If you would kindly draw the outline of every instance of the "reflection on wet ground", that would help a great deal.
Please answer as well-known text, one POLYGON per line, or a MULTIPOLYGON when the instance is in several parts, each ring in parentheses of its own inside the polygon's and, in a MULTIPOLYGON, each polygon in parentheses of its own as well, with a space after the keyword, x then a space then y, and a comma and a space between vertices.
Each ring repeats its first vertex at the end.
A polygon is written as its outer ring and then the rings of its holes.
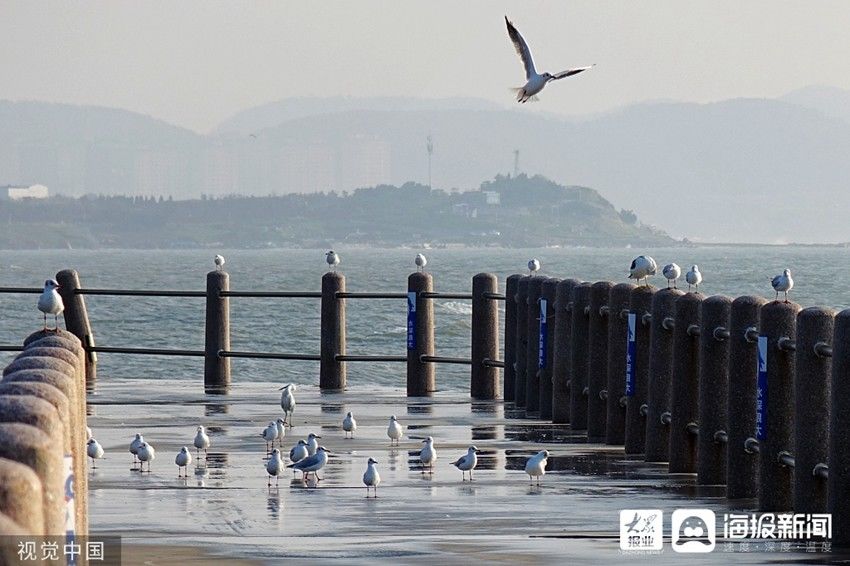
MULTIPOLYGON (((259 433, 267 423, 281 415, 274 384, 242 384, 226 397, 208 397, 184 387, 169 389, 161 383, 101 381, 97 395, 90 398, 89 424, 108 454, 90 475, 90 520, 93 531, 123 535, 128 543, 198 545, 224 555, 256 557, 271 565, 286 557, 323 562, 370 563, 379 558, 424 564, 442 561, 539 563, 619 562, 618 515, 621 508, 657 508, 669 513, 680 506, 729 511, 722 488, 696 486, 693 474, 667 475, 666 466, 624 456, 621 448, 588 443, 567 426, 517 418, 520 412, 498 402, 471 402, 457 394, 436 394, 431 398, 405 399, 403 390, 361 391, 321 395, 315 387, 299 386, 293 428, 287 428, 281 455, 287 465, 289 449, 311 431, 322 433, 320 443, 332 452, 318 482, 286 469, 268 489, 265 444, 259 433), (127 446, 137 431, 158 450, 150 475, 128 470, 131 459, 127 446), (551 453, 541 486, 529 486, 524 470, 526 459, 544 448, 551 453), (382 480, 377 499, 367 499, 361 479, 369 457, 375 458, 382 480), (451 465, 474 444, 480 450, 473 481, 462 481, 460 471, 451 465), (198 424, 206 425, 212 443, 206 458, 197 458, 191 442, 198 424), (439 457, 432 471, 423 468, 419 459, 422 437, 432 436, 439 457), (174 456, 184 444, 193 452, 189 478, 178 479, 174 456), (391 447, 386 432, 387 418, 395 413, 406 430, 400 445, 391 447), (359 423, 354 439, 345 439, 340 421, 351 410, 359 423)), ((735 554, 736 562, 763 563, 767 555, 735 554)), ((652 562, 678 562, 669 548, 652 562)), ((719 552, 706 560, 725 564, 730 557, 719 552)), ((739 501, 734 509, 753 509, 754 501, 739 501)))

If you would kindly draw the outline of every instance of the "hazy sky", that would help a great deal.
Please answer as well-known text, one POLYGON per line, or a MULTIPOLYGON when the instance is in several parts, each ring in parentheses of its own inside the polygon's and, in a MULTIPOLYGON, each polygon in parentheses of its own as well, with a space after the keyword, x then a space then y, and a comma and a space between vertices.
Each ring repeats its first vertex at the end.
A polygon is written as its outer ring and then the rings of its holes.
POLYGON ((595 112, 646 99, 708 101, 741 96, 772 97, 809 84, 827 84, 850 89, 847 56, 850 51, 850 2, 704 1, 604 2, 598 1, 493 1, 223 2, 201 1, 158 2, 124 1, 49 2, 26 0, 0 0, 0 99, 39 100, 120 107, 144 113, 199 131, 207 131, 225 118, 244 108, 288 97, 322 95, 398 95, 430 97, 471 96, 511 105, 510 87, 524 83, 522 67, 507 36, 502 16, 507 13, 530 44, 539 70, 555 71, 596 62, 598 68, 549 86, 533 109, 566 114, 595 112))

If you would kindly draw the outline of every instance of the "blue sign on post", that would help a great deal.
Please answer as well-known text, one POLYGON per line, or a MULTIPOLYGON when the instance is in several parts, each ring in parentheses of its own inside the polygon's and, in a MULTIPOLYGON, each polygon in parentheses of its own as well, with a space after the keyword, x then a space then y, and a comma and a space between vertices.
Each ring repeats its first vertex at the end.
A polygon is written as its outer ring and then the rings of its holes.
POLYGON ((767 361, 768 349, 768 340, 766 336, 759 336, 758 341, 758 368, 756 399, 756 438, 761 441, 766 439, 767 403, 768 387, 767 361))
POLYGON ((634 396, 635 390, 635 367, 636 345, 636 313, 628 313, 628 334, 627 339, 625 385, 625 394, 628 398, 634 396))
POLYGON ((547 307, 548 303, 546 298, 540 298, 539 302, 540 318, 538 344, 538 368, 541 369, 546 367, 546 347, 548 326, 547 323, 547 307))
POLYGON ((415 329, 416 325, 416 311, 417 293, 414 291, 408 291, 407 303, 408 307, 407 312, 407 346, 408 350, 414 350, 416 347, 416 333, 415 329))

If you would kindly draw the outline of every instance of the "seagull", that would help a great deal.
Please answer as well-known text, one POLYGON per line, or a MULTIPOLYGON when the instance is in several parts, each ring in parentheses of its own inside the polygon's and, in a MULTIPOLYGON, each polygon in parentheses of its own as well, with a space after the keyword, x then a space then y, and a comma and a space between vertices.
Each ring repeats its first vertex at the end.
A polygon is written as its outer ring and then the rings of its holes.
POLYGON ((290 450, 289 454, 289 458, 292 463, 295 463, 302 460, 310 455, 308 450, 307 443, 301 438, 296 445, 290 450))
POLYGON ((222 271, 225 263, 225 258, 221 255, 217 254, 214 258, 214 262, 218 271, 222 271))
POLYGON ((55 326, 54 331, 58 331, 58 315, 64 311, 64 305, 63 300, 57 290, 61 287, 53 278, 45 281, 43 292, 40 296, 37 305, 38 309, 44 314, 44 330, 47 330, 47 314, 54 315, 55 319, 55 326))
POLYGON ((96 468, 95 460, 104 458, 104 451, 101 445, 94 438, 90 438, 87 442, 87 454, 92 460, 92 469, 96 468))
POLYGON ((429 469, 429 473, 433 473, 433 466, 437 459, 437 453, 433 445, 433 438, 429 436, 421 442, 425 443, 425 445, 421 451, 419 456, 423 467, 423 472, 426 465, 429 469))
POLYGON ((308 451, 308 456, 312 456, 315 455, 319 446, 317 440, 322 437, 311 432, 308 435, 306 446, 308 451))
POLYGON ((399 424, 395 415, 392 415, 389 420, 389 426, 388 424, 387 434, 391 441, 391 446, 393 443, 397 444, 403 435, 403 427, 399 424))
POLYGON ((196 435, 193 442, 194 446, 197 450, 198 458, 200 449, 203 449, 205 452, 205 459, 207 456, 207 451, 210 445, 210 439, 208 435, 207 435, 203 426, 198 426, 196 435))
POLYGON ((282 448, 282 443, 285 436, 285 430, 286 423, 284 419, 278 417, 275 422, 278 434, 277 437, 279 444, 280 448, 282 448))
POLYGON ((702 275, 697 265, 693 265, 690 271, 687 272, 685 278, 689 286, 688 290, 691 291, 691 286, 695 286, 698 293, 699 284, 703 281, 702 275))
POLYGON ((655 275, 657 271, 657 265, 655 261, 652 257, 642 255, 637 257, 631 262, 630 269, 629 279, 636 279, 639 283, 642 279, 646 283, 647 278, 652 275, 655 275))
POLYGON ((141 445, 145 440, 141 434, 137 433, 134 438, 131 442, 129 447, 129 451, 133 456, 133 468, 130 469, 136 469, 138 450, 141 445))
POLYGON ((280 450, 276 448, 273 449, 270 457, 266 464, 266 470, 269 475, 267 486, 271 488, 271 476, 275 477, 276 488, 279 481, 279 475, 283 469, 284 465, 280 455, 280 450))
POLYGON ((532 275, 539 271, 541 267, 540 261, 536 258, 532 258, 528 263, 529 275, 532 275))
POLYGON ((367 499, 369 496, 369 489, 370 487, 374 489, 375 498, 377 498, 377 488, 381 481, 380 475, 375 467, 377 461, 370 457, 367 464, 367 469, 363 476, 363 483, 365 484, 367 491, 367 499))
POLYGON ((178 477, 188 477, 188 466, 191 465, 192 457, 187 447, 183 446, 180 451, 177 455, 175 459, 175 463, 178 467, 178 477), (181 476, 181 470, 185 471, 185 476, 181 476))
POLYGON ((326 262, 330 267, 332 271, 335 271, 336 266, 340 264, 340 257, 333 250, 329 250, 331 251, 326 252, 326 262))
POLYGON ((317 482, 323 479, 319 477, 317 472, 323 468, 327 463, 329 451, 324 446, 319 446, 315 454, 308 457, 298 462, 288 465, 287 467, 302 471, 302 480, 306 482, 306 478, 310 472, 314 473, 317 482))
POLYGON ((356 420, 354 418, 352 412, 349 411, 343 421, 342 427, 346 434, 346 436, 350 433, 352 439, 357 426, 356 420))
POLYGON ((473 481, 472 476, 472 471, 477 465, 477 455, 478 449, 474 446, 470 446, 466 455, 463 456, 451 464, 455 466, 462 472, 462 481, 465 481, 465 472, 469 470, 470 476, 469 481, 473 481))
POLYGON ((785 298, 785 303, 788 303, 788 292, 793 288, 794 284, 791 274, 791 270, 786 268, 781 275, 778 275, 772 278, 771 282, 772 286, 776 293, 775 301, 776 299, 778 302, 778 294, 783 291, 785 298))
POLYGON ((288 418, 290 427, 292 427, 292 414, 296 405, 294 394, 294 392, 297 388, 295 384, 287 384, 278 390, 282 391, 280 405, 285 414, 284 417, 285 422, 288 418))
POLYGON ((524 39, 505 15, 505 20, 509 36, 524 65, 527 81, 525 85, 515 89, 517 96, 517 102, 525 103, 529 100, 537 100, 536 94, 543 90, 547 83, 574 75, 592 68, 594 65, 569 69, 555 74, 547 72, 540 74, 536 72, 530 50, 524 39))
POLYGON ((259 435, 262 436, 266 443, 267 454, 271 449, 270 445, 273 446, 274 440, 277 439, 278 434, 276 422, 274 421, 270 421, 266 428, 259 435))
POLYGON ((418 253, 415 258, 415 263, 418 268, 419 271, 424 271, 424 269, 427 264, 427 259, 422 253, 418 253))
POLYGON ((677 288, 677 281, 681 274, 681 268, 675 263, 671 263, 664 266, 662 270, 662 275, 667 279, 668 283, 668 289, 671 285, 671 282, 673 288, 677 288))
POLYGON ((537 478, 537 483, 539 486, 539 481, 541 476, 545 475, 545 468, 547 464, 547 459, 549 456, 549 452, 545 450, 539 452, 535 455, 529 458, 525 466, 525 472, 530 478, 535 477, 537 478))
POLYGON ((141 463, 140 468, 140 472, 144 472, 143 465, 144 461, 148 463, 148 470, 149 474, 151 470, 150 467, 151 463, 155 458, 156 456, 154 447, 146 442, 142 442, 138 449, 137 454, 139 459, 141 463))

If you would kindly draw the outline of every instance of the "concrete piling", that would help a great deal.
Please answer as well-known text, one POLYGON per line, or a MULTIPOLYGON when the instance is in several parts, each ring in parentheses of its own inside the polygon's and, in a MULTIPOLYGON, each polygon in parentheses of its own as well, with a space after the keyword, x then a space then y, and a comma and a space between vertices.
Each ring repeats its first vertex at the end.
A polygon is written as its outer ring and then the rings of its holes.
POLYGON ((499 368, 484 365, 485 360, 497 360, 499 355, 499 336, 498 305, 495 301, 487 297, 488 294, 495 294, 498 290, 498 281, 495 275, 488 273, 481 273, 473 276, 472 291, 472 298, 471 360, 472 360, 470 394, 473 399, 486 400, 498 399, 500 391, 499 376, 499 368))
POLYGON ((553 412, 553 370, 555 346, 554 340, 558 314, 555 309, 557 289, 560 279, 556 278, 546 278, 541 286, 540 321, 540 337, 542 341, 538 358, 539 390, 539 418, 543 420, 551 420, 553 412))
POLYGON ((672 378, 673 340, 673 323, 675 311, 675 301, 684 293, 677 289, 665 288, 655 293, 652 300, 650 328, 649 370, 647 388, 647 407, 645 445, 644 453, 646 462, 667 462, 669 458, 669 438, 670 428, 669 423, 662 422, 662 415, 670 413, 670 390, 672 378))
POLYGON ((544 277, 540 276, 532 276, 529 281, 527 301, 528 305, 527 318, 527 332, 528 340, 526 358, 526 416, 539 416, 539 400, 540 378, 538 371, 539 359, 540 302, 544 277))
POLYGON ((677 298, 675 304, 673 339, 673 367, 670 397, 671 414, 670 429, 670 447, 668 469, 670 473, 696 473, 697 439, 692 425, 698 424, 699 363, 699 341, 694 328, 699 328, 700 320, 700 306, 704 297, 699 293, 688 293, 677 298))
POLYGON ((795 460, 793 509, 795 513, 826 513, 828 506, 827 481, 815 474, 815 466, 827 463, 829 446, 830 388, 832 359, 817 352, 815 346, 820 343, 832 346, 835 313, 831 308, 811 307, 798 312, 796 324, 796 344, 794 382, 794 456, 795 460))
POLYGON ((598 281, 591 286, 589 306, 588 371, 587 424, 587 436, 588 442, 604 442, 606 437, 607 407, 607 396, 608 334, 609 319, 608 304, 610 293, 613 283, 606 281, 598 281))
MULTIPOLYGON (((433 277, 427 272, 414 272, 408 276, 408 326, 413 328, 413 343, 408 342, 407 357, 407 396, 430 396, 436 389, 436 373, 434 364, 422 361, 421 356, 435 356, 434 313, 433 300, 422 295, 433 291, 433 277)), ((328 346, 337 349, 342 348, 341 355, 345 350, 345 331, 343 322, 340 341, 340 329, 336 333, 336 338, 330 337, 332 341, 328 346)), ((342 379, 344 388, 345 372, 344 365, 342 365, 342 379)), ((343 303, 341 313, 342 321, 344 321, 345 312, 343 303)), ((325 278, 335 274, 329 273, 323 277, 323 289, 325 278)), ((344 277, 341 284, 344 291, 344 277)), ((342 274, 336 274, 340 279, 342 274)))
POLYGON ((230 387, 231 377, 231 362, 229 357, 219 357, 219 351, 230 350, 230 321, 229 297, 221 296, 221 291, 229 291, 229 274, 224 271, 215 270, 208 273, 206 280, 205 354, 204 363, 204 380, 205 392, 209 394, 217 394, 226 393, 230 387))
POLYGON ((570 424, 572 430, 587 430, 588 388, 589 336, 589 307, 592 284, 584 282, 573 286, 570 297, 572 305, 570 337, 571 348, 570 355, 570 424))
POLYGON ((79 276, 75 270, 61 270, 56 275, 56 281, 60 284, 59 292, 65 308, 63 314, 66 330, 78 338, 80 342, 86 350, 84 363, 86 389, 92 389, 96 381, 97 354, 89 349, 95 347, 94 335, 88 317, 84 296, 77 292, 81 287, 79 276))
POLYGON ((767 338, 767 390, 762 394, 763 412, 757 412, 757 427, 759 413, 762 415, 763 433, 758 436, 760 451, 759 510, 766 512, 790 511, 793 507, 793 469, 780 462, 780 453, 790 453, 794 446, 794 397, 793 393, 795 357, 794 350, 780 345, 796 339, 796 318, 800 308, 797 304, 774 301, 761 308, 761 324, 760 335, 767 338))
POLYGON ((623 445, 625 441, 626 400, 625 391, 625 385, 627 362, 628 316, 632 291, 637 287, 633 283, 621 283, 613 286, 609 294, 608 313, 608 356, 606 388, 607 392, 606 405, 606 445, 623 445))
POLYGON ((526 396, 528 365, 527 361, 529 348, 528 321, 528 292, 531 276, 522 276, 517 284, 517 292, 515 297, 516 307, 516 318, 517 322, 516 335, 515 390, 514 400, 516 408, 524 408, 526 404, 526 396))
POLYGON ((832 514, 833 525, 838 527, 833 529, 833 544, 840 547, 850 547, 850 531, 847 527, 850 523, 850 499, 847 495, 847 487, 850 483, 850 452, 847 448, 850 443, 850 378, 850 309, 845 309, 836 315, 834 322, 832 370, 831 374, 830 395, 831 402, 829 438, 828 475, 828 512, 832 514))
POLYGON ((504 359, 505 365, 503 375, 503 399, 507 402, 515 401, 516 385, 517 338, 517 309, 516 296, 519 282, 523 276, 519 274, 512 274, 506 278, 505 296, 504 343, 504 359))
POLYGON ((729 385, 727 401, 727 411, 728 419, 727 428, 728 436, 726 462, 727 499, 755 498, 758 492, 759 454, 749 452, 744 449, 746 440, 755 435, 756 420, 756 389, 758 361, 758 352, 757 341, 752 335, 760 326, 760 310, 766 302, 763 298, 755 296, 741 296, 732 301, 730 324, 729 353, 729 385), (747 330, 751 330, 748 338, 747 330))
MULTIPOLYGON (((0 458, 0 510, 21 527, 24 532, 31 535, 45 535, 45 527, 42 483, 37 474, 28 466, 11 459, 0 458)), ((0 532, 4 535, 12 534, 5 532, 0 526, 0 532)))
POLYGON ((552 419, 553 423, 561 424, 570 422, 570 398, 571 376, 570 369, 571 347, 572 308, 571 297, 572 291, 579 281, 575 279, 564 279, 557 284, 554 308, 553 341, 553 354, 552 377, 553 384, 552 411, 552 419))
POLYGON ((630 388, 626 389, 626 418, 624 448, 626 454, 643 454, 645 450, 646 426, 646 413, 648 398, 649 366, 651 329, 651 314, 653 298, 658 289, 651 286, 638 286, 631 291, 629 309, 634 318, 634 356, 630 361, 633 380, 630 388))
POLYGON ((698 420, 700 431, 698 439, 697 483, 703 485, 722 485, 726 483, 726 445, 721 439, 728 436, 727 423, 727 410, 729 358, 729 329, 732 300, 727 296, 717 295, 706 298, 701 304, 699 347, 699 393, 698 420))

